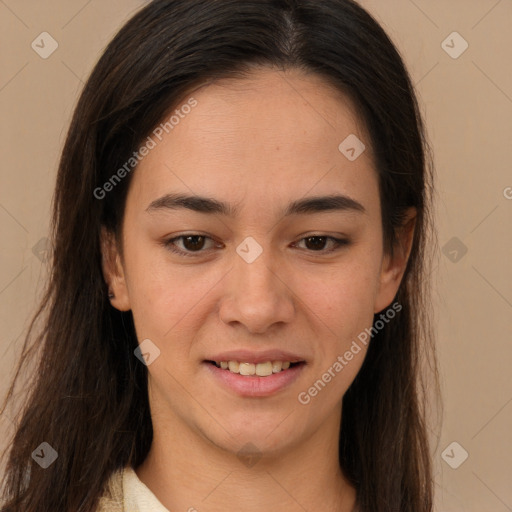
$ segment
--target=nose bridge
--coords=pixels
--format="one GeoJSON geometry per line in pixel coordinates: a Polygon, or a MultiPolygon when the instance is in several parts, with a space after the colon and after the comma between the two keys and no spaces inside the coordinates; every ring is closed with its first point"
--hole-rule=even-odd
{"type": "Polygon", "coordinates": [[[266,294],[271,291],[276,287],[275,262],[269,245],[264,248],[253,237],[249,237],[237,247],[237,251],[239,258],[235,267],[237,274],[237,278],[245,283],[248,293],[253,293],[260,290],[266,294]]]}
{"type": "Polygon", "coordinates": [[[264,331],[275,323],[292,321],[294,310],[292,294],[289,288],[285,285],[283,277],[279,275],[278,265],[269,247],[264,247],[251,237],[247,237],[236,249],[237,254],[233,268],[230,274],[229,299],[220,310],[225,323],[236,321],[245,324],[250,331],[264,331]]]}

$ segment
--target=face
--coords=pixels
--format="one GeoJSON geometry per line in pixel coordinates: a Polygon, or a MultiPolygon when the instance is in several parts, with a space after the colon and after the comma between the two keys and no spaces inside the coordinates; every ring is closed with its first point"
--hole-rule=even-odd
{"type": "Polygon", "coordinates": [[[368,345],[358,342],[359,352],[353,343],[364,330],[372,326],[373,315],[391,304],[399,285],[407,257],[398,250],[393,259],[384,254],[378,183],[369,141],[350,101],[316,76],[258,69],[247,79],[217,81],[194,91],[179,104],[179,122],[153,139],[157,142],[133,172],[122,229],[123,257],[104,236],[105,276],[115,296],[111,304],[120,310],[132,310],[139,343],[149,338],[145,350],[154,355],[155,345],[161,353],[148,365],[150,398],[153,421],[165,423],[168,431],[192,432],[234,453],[249,441],[264,453],[288,449],[324,428],[339,431],[342,397],[362,366],[368,345]],[[338,147],[351,133],[364,143],[367,149],[354,161],[343,154],[338,147]],[[192,97],[193,108],[180,108],[192,97]],[[325,384],[309,391],[319,379],[325,384]],[[189,200],[177,201],[178,196],[192,196],[189,200]]]}

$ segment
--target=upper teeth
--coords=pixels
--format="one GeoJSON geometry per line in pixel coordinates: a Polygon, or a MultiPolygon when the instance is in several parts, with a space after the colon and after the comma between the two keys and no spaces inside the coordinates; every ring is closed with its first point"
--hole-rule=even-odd
{"type": "Polygon", "coordinates": [[[215,361],[215,364],[222,369],[227,369],[233,373],[236,373],[242,375],[247,375],[268,376],[289,368],[291,363],[290,361],[269,361],[262,363],[256,363],[258,364],[244,362],[232,361],[220,361],[222,362],[215,361]]]}

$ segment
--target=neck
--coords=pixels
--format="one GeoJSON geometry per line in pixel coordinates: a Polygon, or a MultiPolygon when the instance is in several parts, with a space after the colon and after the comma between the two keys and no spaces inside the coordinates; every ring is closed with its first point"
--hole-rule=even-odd
{"type": "Polygon", "coordinates": [[[167,428],[162,429],[155,425],[152,445],[149,453],[143,464],[136,469],[137,475],[167,509],[172,510],[220,512],[238,511],[242,509],[247,512],[269,512],[323,510],[327,512],[352,512],[355,502],[356,491],[348,482],[339,466],[338,455],[339,417],[337,421],[326,422],[326,427],[280,453],[256,453],[252,455],[237,455],[237,450],[230,451],[220,447],[204,436],[187,428],[174,428],[170,432],[168,427],[180,422],[165,422],[167,428]]]}

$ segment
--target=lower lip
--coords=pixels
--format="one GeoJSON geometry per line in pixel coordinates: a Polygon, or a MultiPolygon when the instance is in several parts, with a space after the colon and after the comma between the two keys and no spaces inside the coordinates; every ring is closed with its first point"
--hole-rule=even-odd
{"type": "Polygon", "coordinates": [[[265,397],[277,393],[293,383],[300,375],[306,363],[298,364],[285,370],[264,377],[256,376],[245,376],[220,368],[213,364],[208,362],[204,362],[207,368],[215,378],[219,380],[221,384],[240,395],[248,397],[265,397]]]}

